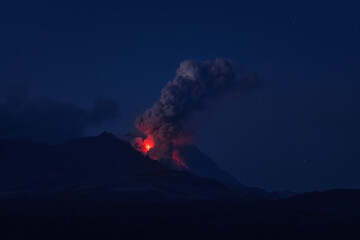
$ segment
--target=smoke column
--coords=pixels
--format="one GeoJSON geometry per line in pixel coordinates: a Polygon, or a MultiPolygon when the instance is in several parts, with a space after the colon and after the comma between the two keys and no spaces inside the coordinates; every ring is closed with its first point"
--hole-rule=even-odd
{"type": "MultiPolygon", "coordinates": [[[[160,99],[154,104],[152,108],[147,109],[144,114],[138,116],[135,122],[136,127],[147,136],[151,136],[154,142],[153,147],[145,152],[153,159],[170,159],[174,158],[174,149],[177,145],[191,142],[191,137],[192,133],[189,129],[187,123],[188,118],[196,111],[200,110],[209,106],[211,101],[233,91],[238,91],[242,93],[252,88],[258,84],[256,78],[248,78],[239,79],[235,72],[234,66],[230,60],[222,59],[217,59],[213,62],[208,61],[203,63],[193,60],[189,60],[181,62],[180,67],[177,69],[175,78],[171,81],[162,89],[160,99]]],[[[133,146],[138,149],[142,142],[142,138],[137,138],[133,140],[133,146]]]]}

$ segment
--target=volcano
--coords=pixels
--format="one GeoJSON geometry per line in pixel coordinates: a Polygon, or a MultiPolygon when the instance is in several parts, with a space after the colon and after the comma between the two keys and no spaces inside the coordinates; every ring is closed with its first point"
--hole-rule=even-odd
{"type": "MultiPolygon", "coordinates": [[[[193,174],[189,172],[173,170],[159,161],[155,161],[134,150],[128,142],[119,139],[109,133],[104,133],[96,137],[88,137],[76,139],[57,145],[51,145],[25,140],[0,140],[0,176],[1,188],[0,197],[16,196],[26,194],[39,195],[48,194],[56,194],[60,192],[85,193],[91,192],[111,194],[153,194],[164,197],[198,198],[227,197],[237,195],[225,185],[216,180],[216,174],[228,176],[220,170],[215,171],[216,167],[210,168],[209,174],[193,174]],[[215,179],[209,179],[214,175],[215,179]]],[[[196,152],[201,157],[205,157],[200,152],[196,152]]],[[[196,168],[196,165],[192,164],[196,168]]]]}
{"type": "MultiPolygon", "coordinates": [[[[176,145],[176,149],[173,150],[172,159],[155,159],[163,164],[172,169],[190,172],[196,175],[217,180],[221,182],[227,183],[231,184],[242,185],[239,181],[224,170],[213,160],[207,155],[198,148],[195,144],[188,143],[184,142],[186,143],[176,145]]],[[[154,146],[153,138],[149,135],[147,138],[143,139],[131,133],[127,133],[123,137],[125,141],[131,142],[133,147],[139,152],[147,156],[148,151],[154,146]]]]}
{"type": "Polygon", "coordinates": [[[0,197],[19,196],[25,194],[35,195],[57,194],[62,192],[79,193],[85,193],[92,192],[108,194],[125,194],[129,195],[148,194],[164,197],[197,198],[249,197],[274,198],[279,196],[275,193],[269,193],[261,189],[245,187],[229,174],[218,166],[212,159],[202,152],[194,145],[183,145],[179,151],[180,156],[188,166],[188,169],[177,170],[172,161],[161,161],[153,160],[133,148],[127,141],[121,140],[109,133],[105,132],[95,137],[87,137],[75,139],[59,145],[52,145],[25,140],[0,140],[0,182],[1,186],[0,197]]]}

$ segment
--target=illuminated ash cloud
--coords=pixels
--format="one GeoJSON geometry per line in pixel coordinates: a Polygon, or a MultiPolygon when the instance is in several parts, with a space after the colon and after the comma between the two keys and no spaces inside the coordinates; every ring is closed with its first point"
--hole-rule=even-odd
{"type": "MultiPolygon", "coordinates": [[[[213,62],[208,61],[203,63],[193,60],[183,61],[177,70],[175,78],[166,85],[162,90],[160,99],[154,104],[152,108],[146,110],[144,114],[138,116],[135,122],[136,127],[148,136],[152,137],[155,143],[152,149],[148,153],[151,158],[156,159],[172,159],[174,145],[184,143],[189,143],[191,138],[192,133],[189,129],[187,123],[188,118],[196,111],[200,110],[209,106],[212,100],[220,97],[225,94],[236,91],[243,93],[259,84],[256,77],[246,77],[241,79],[237,76],[234,65],[230,60],[224,59],[217,59],[213,62]]],[[[140,139],[135,141],[139,143],[140,139]]]]}

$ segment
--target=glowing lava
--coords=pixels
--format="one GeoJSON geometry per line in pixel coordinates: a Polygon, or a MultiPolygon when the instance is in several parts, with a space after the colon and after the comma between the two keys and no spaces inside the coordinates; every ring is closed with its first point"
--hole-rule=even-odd
{"type": "Polygon", "coordinates": [[[182,170],[188,170],[189,168],[184,162],[181,157],[179,153],[179,150],[175,149],[174,149],[172,153],[172,159],[173,159],[175,164],[177,168],[177,169],[182,170]]]}
{"type": "MultiPolygon", "coordinates": [[[[149,152],[153,147],[154,149],[155,143],[154,138],[150,135],[146,135],[148,136],[144,139],[141,137],[137,137],[131,141],[132,146],[138,151],[142,153],[143,155],[148,156],[152,159],[155,160],[159,160],[157,157],[156,153],[154,154],[153,152],[149,153],[149,152]]],[[[185,163],[182,156],[181,157],[179,146],[180,146],[185,143],[189,142],[190,141],[184,138],[180,138],[175,141],[173,141],[172,146],[173,146],[172,151],[172,155],[171,157],[173,162],[172,167],[178,170],[189,170],[189,168],[185,163]]]]}
{"type": "Polygon", "coordinates": [[[149,135],[143,142],[143,147],[144,151],[142,151],[146,154],[150,149],[154,147],[155,143],[154,145],[154,141],[152,137],[152,136],[149,135]]]}
{"type": "Polygon", "coordinates": [[[144,140],[140,137],[135,138],[131,143],[134,148],[138,151],[144,153],[142,154],[147,155],[148,151],[155,146],[155,143],[152,136],[150,135],[148,135],[144,140]]]}

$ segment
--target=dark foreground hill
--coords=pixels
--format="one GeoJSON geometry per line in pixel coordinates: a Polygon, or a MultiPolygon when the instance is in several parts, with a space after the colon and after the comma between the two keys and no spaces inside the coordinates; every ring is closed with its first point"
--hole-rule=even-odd
{"type": "Polygon", "coordinates": [[[285,199],[278,200],[278,203],[284,206],[286,206],[300,209],[304,209],[315,212],[331,213],[335,214],[348,215],[360,214],[360,190],[354,189],[333,189],[322,192],[315,191],[301,194],[285,199]]]}
{"type": "Polygon", "coordinates": [[[344,216],[314,212],[281,206],[230,200],[186,200],[152,199],[145,195],[141,198],[135,198],[120,196],[100,196],[92,194],[76,195],[63,194],[49,197],[17,198],[12,200],[0,201],[0,239],[7,239],[162,239],[287,239],[360,239],[360,215],[344,216]]]}
{"type": "MultiPolygon", "coordinates": [[[[259,189],[248,188],[236,183],[231,184],[195,175],[189,172],[175,171],[138,153],[128,143],[106,133],[96,137],[81,138],[55,146],[30,141],[12,140],[0,140],[0,239],[196,239],[360,239],[360,190],[333,190],[325,192],[314,192],[297,195],[286,199],[274,199],[273,195],[259,189]]],[[[198,175],[220,172],[215,164],[201,172],[200,165],[196,166],[195,160],[201,158],[206,167],[210,160],[196,149],[189,147],[187,164],[198,169],[198,175]]]]}

